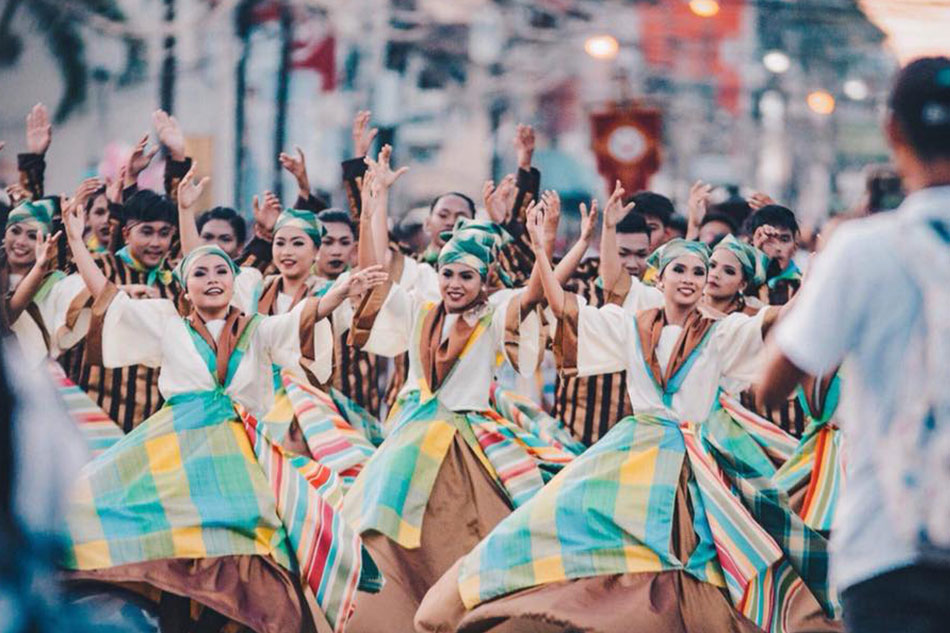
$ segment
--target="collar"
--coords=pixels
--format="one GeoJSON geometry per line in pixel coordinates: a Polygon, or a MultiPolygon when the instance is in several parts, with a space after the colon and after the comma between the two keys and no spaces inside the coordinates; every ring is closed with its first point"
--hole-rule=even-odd
{"type": "Polygon", "coordinates": [[[940,185],[919,190],[908,195],[900,206],[895,212],[903,217],[911,219],[937,218],[950,219],[950,185],[940,185]]]}

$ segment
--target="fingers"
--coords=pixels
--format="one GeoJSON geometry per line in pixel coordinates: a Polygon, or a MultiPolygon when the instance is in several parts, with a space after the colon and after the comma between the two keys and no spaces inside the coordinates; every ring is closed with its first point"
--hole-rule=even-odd
{"type": "Polygon", "coordinates": [[[299,162],[300,160],[301,165],[305,164],[305,157],[303,151],[299,146],[295,145],[295,150],[298,156],[299,162]]]}

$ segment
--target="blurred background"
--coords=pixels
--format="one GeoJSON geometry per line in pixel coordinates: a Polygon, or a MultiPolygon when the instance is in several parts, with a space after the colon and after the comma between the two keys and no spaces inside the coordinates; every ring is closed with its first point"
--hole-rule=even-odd
{"type": "MultiPolygon", "coordinates": [[[[339,162],[352,156],[351,121],[357,109],[371,109],[380,140],[395,146],[395,162],[413,167],[395,193],[394,213],[400,214],[451,188],[478,198],[483,181],[515,170],[511,141],[517,122],[534,124],[539,138],[534,164],[542,171],[542,187],[558,189],[569,204],[604,194],[606,179],[618,176],[668,195],[684,208],[689,185],[698,178],[720,185],[720,197],[760,190],[795,209],[806,227],[855,204],[863,191],[865,166],[888,158],[879,127],[890,77],[900,62],[921,54],[950,51],[950,2],[927,0],[0,0],[0,137],[8,146],[0,156],[0,184],[16,181],[16,151],[23,151],[24,116],[35,102],[44,101],[56,115],[47,179],[48,192],[67,192],[88,174],[113,177],[133,142],[149,129],[150,113],[161,106],[179,118],[200,171],[212,176],[210,199],[249,212],[251,195],[267,189],[294,196],[293,180],[281,172],[275,155],[298,144],[306,154],[311,184],[342,205],[339,162]]],[[[161,164],[154,164],[146,176],[160,189],[161,164]]]]}

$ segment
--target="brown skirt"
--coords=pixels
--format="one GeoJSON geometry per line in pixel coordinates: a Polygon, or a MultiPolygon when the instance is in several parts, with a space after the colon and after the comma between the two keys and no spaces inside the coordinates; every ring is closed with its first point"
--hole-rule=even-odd
{"type": "MultiPolygon", "coordinates": [[[[483,633],[575,633],[762,633],[760,628],[736,611],[724,590],[696,579],[683,571],[650,572],[604,575],[545,584],[520,591],[480,604],[470,611],[465,609],[458,591],[458,562],[426,595],[417,612],[415,624],[417,633],[483,633]]],[[[786,613],[786,630],[794,633],[842,631],[841,623],[828,620],[812,594],[804,587],[791,598],[786,613]]],[[[686,560],[699,541],[692,527],[692,511],[687,484],[690,474],[688,462],[684,461],[676,496],[673,526],[673,551],[680,560],[686,560]]]]}
{"type": "Polygon", "coordinates": [[[381,592],[376,594],[358,592],[353,616],[347,624],[346,633],[411,633],[416,610],[431,586],[458,560],[467,553],[511,511],[508,501],[465,442],[457,434],[436,478],[422,521],[421,547],[408,550],[375,531],[363,534],[364,543],[385,578],[385,583],[381,592]]]}
{"type": "Polygon", "coordinates": [[[216,631],[250,630],[258,633],[317,632],[332,631],[322,613],[303,591],[299,581],[270,557],[238,555],[203,559],[165,559],[122,565],[104,569],[67,572],[65,579],[69,585],[86,587],[91,583],[102,583],[119,587],[135,592],[158,606],[160,626],[163,633],[176,633],[195,630],[216,631]]]}

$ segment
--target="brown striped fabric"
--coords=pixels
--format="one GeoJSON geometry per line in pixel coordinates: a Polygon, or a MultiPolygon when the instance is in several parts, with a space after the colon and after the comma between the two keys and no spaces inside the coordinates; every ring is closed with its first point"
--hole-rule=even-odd
{"type": "MultiPolygon", "coordinates": [[[[82,341],[61,356],[59,360],[69,378],[87,392],[100,408],[127,433],[157,411],[164,404],[158,389],[159,369],[137,365],[112,369],[93,364],[87,353],[86,341],[82,341]]],[[[147,273],[135,270],[110,253],[99,253],[94,256],[98,265],[109,281],[118,286],[133,284],[146,284],[147,273]]],[[[155,286],[161,297],[179,301],[180,288],[176,282],[166,285],[159,283],[155,286]]]]}
{"type": "MultiPolygon", "coordinates": [[[[563,422],[576,439],[589,446],[601,438],[619,420],[631,414],[632,410],[626,388],[626,371],[581,378],[565,376],[558,371],[555,384],[555,393],[552,415],[563,422]]],[[[589,305],[598,307],[608,303],[604,289],[595,283],[599,273],[599,259],[589,259],[582,261],[574,275],[566,285],[566,289],[585,298],[589,305]]],[[[625,297],[611,296],[611,302],[620,304],[625,297]]]]}

